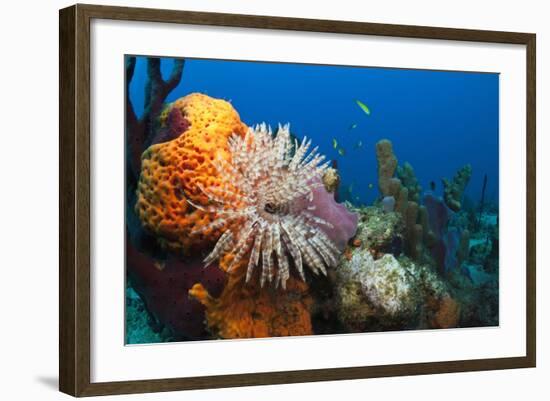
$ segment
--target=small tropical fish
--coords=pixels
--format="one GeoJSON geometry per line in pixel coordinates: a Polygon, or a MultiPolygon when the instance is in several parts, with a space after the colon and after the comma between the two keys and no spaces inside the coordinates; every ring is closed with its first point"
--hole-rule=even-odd
{"type": "Polygon", "coordinates": [[[360,198],[361,197],[357,196],[354,198],[358,201],[360,198]]]}
{"type": "Polygon", "coordinates": [[[362,148],[363,144],[361,140],[359,140],[355,146],[356,149],[362,148]]]}
{"type": "Polygon", "coordinates": [[[345,150],[343,148],[339,148],[338,150],[338,154],[341,156],[344,156],[345,154],[345,150]]]}
{"type": "Polygon", "coordinates": [[[430,187],[432,191],[435,191],[436,187],[436,183],[433,181],[430,182],[430,187]]]}
{"type": "Polygon", "coordinates": [[[349,185],[348,188],[348,193],[349,193],[351,194],[353,190],[353,183],[349,185]]]}
{"type": "Polygon", "coordinates": [[[338,143],[336,139],[334,137],[332,140],[332,145],[334,149],[337,149],[338,145],[338,143]]]}
{"type": "Polygon", "coordinates": [[[370,115],[370,110],[367,105],[362,102],[358,100],[355,100],[356,104],[368,115],[370,115]]]}
{"type": "Polygon", "coordinates": [[[371,183],[369,183],[368,186],[369,189],[373,189],[374,185],[371,183]]]}
{"type": "Polygon", "coordinates": [[[350,125],[349,130],[355,129],[357,127],[357,123],[352,123],[354,124],[350,125]]]}

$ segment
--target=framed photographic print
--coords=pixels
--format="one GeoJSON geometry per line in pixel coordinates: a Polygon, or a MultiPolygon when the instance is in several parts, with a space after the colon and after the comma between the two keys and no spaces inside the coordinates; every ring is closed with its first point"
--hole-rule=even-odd
{"type": "Polygon", "coordinates": [[[76,5],[60,11],[60,391],[76,396],[162,391],[528,367],[535,367],[535,34],[179,11],[76,5]]]}

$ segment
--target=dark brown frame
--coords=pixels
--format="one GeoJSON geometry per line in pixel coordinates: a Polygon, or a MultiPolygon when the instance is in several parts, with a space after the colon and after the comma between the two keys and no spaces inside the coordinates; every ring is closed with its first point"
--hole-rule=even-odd
{"type": "Polygon", "coordinates": [[[59,387],[61,391],[74,396],[85,396],[274,384],[456,372],[536,367],[536,268],[535,264],[536,238],[536,135],[535,131],[536,109],[536,34],[365,23],[359,22],[320,20],[212,13],[84,5],[79,4],[60,10],[59,18],[60,36],[60,68],[59,72],[60,92],[60,151],[59,222],[60,226],[59,359],[59,387]],[[90,383],[90,101],[90,21],[95,18],[106,19],[286,30],[482,42],[517,44],[526,45],[527,89],[527,206],[526,271],[527,293],[526,356],[518,357],[324,369],[183,378],[90,383]]]}

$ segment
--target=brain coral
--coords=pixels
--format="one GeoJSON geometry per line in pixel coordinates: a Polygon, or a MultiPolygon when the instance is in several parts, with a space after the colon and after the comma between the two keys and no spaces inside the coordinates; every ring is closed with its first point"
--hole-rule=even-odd
{"type": "Polygon", "coordinates": [[[191,206],[187,199],[198,205],[206,205],[208,200],[198,187],[217,187],[221,181],[212,162],[216,157],[228,158],[228,138],[232,135],[245,135],[247,128],[231,104],[223,100],[211,98],[205,95],[194,93],[179,99],[165,107],[159,118],[156,142],[143,153],[141,171],[137,192],[136,211],[145,227],[156,235],[160,243],[169,249],[177,251],[185,251],[205,245],[218,238],[220,233],[213,229],[194,236],[189,235],[193,230],[209,224],[213,216],[191,206]]]}

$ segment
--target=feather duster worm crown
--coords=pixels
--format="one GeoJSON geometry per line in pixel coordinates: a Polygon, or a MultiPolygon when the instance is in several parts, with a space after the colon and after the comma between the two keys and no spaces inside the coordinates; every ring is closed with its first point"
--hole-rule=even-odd
{"type": "Polygon", "coordinates": [[[330,223],[312,214],[313,189],[322,185],[321,178],[330,163],[323,163],[325,157],[317,152],[317,146],[310,151],[311,141],[304,137],[300,144],[297,140],[292,141],[288,124],[284,126],[279,125],[276,135],[264,124],[249,129],[244,136],[233,135],[228,139],[230,160],[219,156],[213,162],[222,180],[220,185],[199,188],[209,198],[210,206],[192,205],[216,216],[211,223],[192,232],[198,234],[214,229],[222,229],[222,234],[211,252],[205,259],[206,266],[231,251],[234,257],[227,270],[231,271],[249,254],[246,275],[247,283],[256,268],[261,266],[260,282],[262,287],[266,281],[286,288],[291,261],[304,281],[304,264],[316,274],[321,273],[326,274],[326,268],[337,265],[339,250],[322,228],[332,228],[330,223]]]}

